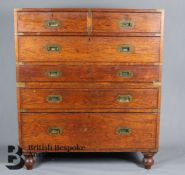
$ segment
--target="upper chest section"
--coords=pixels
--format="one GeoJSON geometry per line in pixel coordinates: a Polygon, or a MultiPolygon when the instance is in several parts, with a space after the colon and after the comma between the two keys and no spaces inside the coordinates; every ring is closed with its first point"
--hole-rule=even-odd
{"type": "Polygon", "coordinates": [[[160,35],[162,26],[161,25],[162,11],[158,10],[127,10],[119,9],[115,10],[109,9],[73,9],[25,9],[19,10],[18,8],[15,12],[16,22],[15,28],[16,26],[16,32],[31,33],[43,34],[51,33],[67,35],[77,34],[78,35],[127,35],[131,34],[139,36],[140,35],[160,35]]]}

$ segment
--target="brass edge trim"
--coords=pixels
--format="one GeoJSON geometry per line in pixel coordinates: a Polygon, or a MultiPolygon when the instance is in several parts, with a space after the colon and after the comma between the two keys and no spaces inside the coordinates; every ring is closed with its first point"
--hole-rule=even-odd
{"type": "Polygon", "coordinates": [[[16,82],[16,87],[19,88],[25,88],[26,85],[25,82],[16,82]]]}
{"type": "Polygon", "coordinates": [[[152,111],[157,113],[161,111],[158,109],[152,109],[154,110],[152,111]]]}
{"type": "Polygon", "coordinates": [[[161,82],[159,81],[153,81],[153,86],[156,87],[161,87],[161,82]]]}
{"type": "Polygon", "coordinates": [[[16,12],[24,9],[22,8],[15,8],[14,11],[16,12]]]}
{"type": "Polygon", "coordinates": [[[164,9],[155,9],[156,12],[162,12],[160,13],[164,12],[164,9]]]}
{"type": "Polygon", "coordinates": [[[158,36],[159,36],[160,38],[161,34],[162,33],[156,33],[153,35],[158,36]]]}
{"type": "Polygon", "coordinates": [[[16,65],[24,65],[24,63],[22,62],[16,62],[16,65]]]}
{"type": "Polygon", "coordinates": [[[25,34],[21,32],[17,32],[19,33],[13,33],[18,36],[23,36],[25,34]]]}
{"type": "Polygon", "coordinates": [[[87,24],[87,29],[88,35],[91,35],[92,31],[92,11],[90,8],[88,11],[87,24]]]}
{"type": "Polygon", "coordinates": [[[26,112],[26,109],[20,109],[19,113],[20,112],[26,112]]]}
{"type": "Polygon", "coordinates": [[[155,63],[152,65],[161,66],[164,64],[160,63],[155,63]]]}

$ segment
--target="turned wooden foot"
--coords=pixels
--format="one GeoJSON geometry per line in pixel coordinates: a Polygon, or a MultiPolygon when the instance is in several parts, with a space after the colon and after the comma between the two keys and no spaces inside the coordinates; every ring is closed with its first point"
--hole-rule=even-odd
{"type": "Polygon", "coordinates": [[[145,169],[151,169],[151,167],[154,163],[154,161],[153,157],[155,153],[151,152],[144,152],[143,155],[144,155],[143,162],[145,169]]]}
{"type": "Polygon", "coordinates": [[[25,157],[25,166],[27,170],[31,170],[32,169],[35,162],[34,157],[32,153],[23,153],[25,157]]]}

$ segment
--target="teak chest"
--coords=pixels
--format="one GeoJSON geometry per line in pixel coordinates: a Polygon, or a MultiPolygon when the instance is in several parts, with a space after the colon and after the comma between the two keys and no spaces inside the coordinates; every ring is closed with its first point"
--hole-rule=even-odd
{"type": "Polygon", "coordinates": [[[164,14],[163,10],[101,9],[15,9],[15,29],[17,84],[18,111],[19,133],[19,143],[25,156],[25,165],[28,169],[32,169],[34,161],[33,154],[41,152],[142,152],[144,156],[144,164],[145,168],[150,169],[154,162],[153,156],[158,150],[159,138],[160,105],[161,83],[162,49],[163,47],[163,22],[164,14]]]}

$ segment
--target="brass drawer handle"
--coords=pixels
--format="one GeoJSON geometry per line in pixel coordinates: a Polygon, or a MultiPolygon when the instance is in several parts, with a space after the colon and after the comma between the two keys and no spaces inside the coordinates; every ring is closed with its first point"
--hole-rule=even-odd
{"type": "Polygon", "coordinates": [[[49,127],[48,130],[48,134],[54,136],[56,136],[62,134],[62,129],[58,127],[49,127]]]}
{"type": "Polygon", "coordinates": [[[50,78],[57,78],[61,76],[61,72],[56,70],[52,70],[47,72],[47,76],[50,78]]]}
{"type": "Polygon", "coordinates": [[[120,71],[117,73],[119,77],[125,78],[129,78],[133,77],[133,72],[129,71],[120,71]]]}
{"type": "Polygon", "coordinates": [[[121,128],[117,128],[116,133],[119,135],[127,135],[131,134],[131,130],[132,132],[131,128],[119,127],[121,128]]]}
{"type": "Polygon", "coordinates": [[[123,45],[120,45],[118,48],[118,52],[123,53],[132,53],[134,51],[134,47],[132,45],[128,45],[127,44],[123,45]]]}
{"type": "Polygon", "coordinates": [[[46,48],[47,52],[60,52],[61,51],[61,47],[58,45],[47,45],[46,48]]]}
{"type": "Polygon", "coordinates": [[[132,101],[132,96],[128,95],[119,95],[117,98],[117,102],[122,103],[128,103],[132,101]]]}
{"type": "Polygon", "coordinates": [[[62,97],[63,96],[57,95],[50,95],[48,96],[47,97],[47,101],[50,103],[59,103],[63,100],[62,97]]]}
{"type": "Polygon", "coordinates": [[[123,20],[119,22],[119,27],[123,29],[129,29],[133,28],[134,24],[133,21],[129,20],[123,20]]]}
{"type": "Polygon", "coordinates": [[[50,28],[59,28],[61,26],[61,22],[57,20],[47,20],[49,21],[45,21],[45,27],[50,28]]]}

